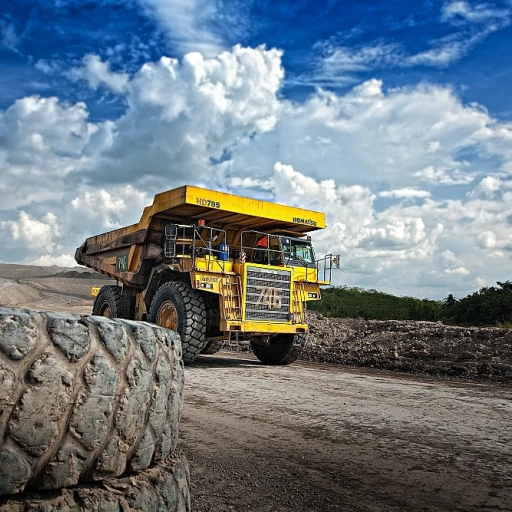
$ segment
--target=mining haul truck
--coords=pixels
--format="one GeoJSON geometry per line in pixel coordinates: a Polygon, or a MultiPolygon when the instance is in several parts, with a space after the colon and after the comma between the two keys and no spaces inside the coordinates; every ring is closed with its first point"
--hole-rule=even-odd
{"type": "Polygon", "coordinates": [[[215,353],[226,340],[248,340],[256,357],[266,365],[288,364],[298,357],[307,338],[306,302],[320,299],[320,285],[330,284],[333,265],[338,263],[332,254],[316,260],[308,232],[325,228],[325,215],[321,213],[204,189],[191,186],[184,186],[155,195],[152,205],[145,208],[140,221],[136,224],[88,238],[76,251],[76,261],[116,280],[118,285],[102,287],[97,293],[93,307],[93,315],[148,321],[176,331],[181,335],[184,362],[191,362],[201,353],[215,353]]]}

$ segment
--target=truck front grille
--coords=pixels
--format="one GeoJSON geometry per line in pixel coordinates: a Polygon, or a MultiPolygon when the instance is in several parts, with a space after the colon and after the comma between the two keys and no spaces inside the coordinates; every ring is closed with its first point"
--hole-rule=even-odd
{"type": "Polygon", "coordinates": [[[246,320],[268,320],[274,322],[288,322],[290,318],[290,287],[291,275],[290,271],[271,269],[249,266],[247,270],[247,286],[246,291],[245,314],[246,320]]]}

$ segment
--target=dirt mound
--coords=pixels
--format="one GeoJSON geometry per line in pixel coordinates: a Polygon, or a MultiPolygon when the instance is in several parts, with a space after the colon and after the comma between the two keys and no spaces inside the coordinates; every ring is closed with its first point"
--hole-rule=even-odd
{"type": "Polygon", "coordinates": [[[456,376],[467,378],[506,381],[512,381],[512,332],[506,329],[447,326],[439,322],[393,321],[371,321],[344,319],[329,319],[316,315],[310,315],[310,328],[309,343],[302,357],[306,360],[328,362],[437,375],[456,376]]]}
{"type": "MultiPolygon", "coordinates": [[[[308,341],[300,359],[307,361],[358,366],[432,375],[458,377],[476,380],[491,380],[505,382],[512,382],[512,331],[496,328],[473,328],[450,326],[437,322],[403,321],[369,321],[349,319],[331,319],[311,312],[308,319],[309,327],[308,341]]],[[[245,351],[251,350],[247,342],[231,343],[226,348],[245,351]]]]}
{"type": "Polygon", "coordinates": [[[512,381],[512,332],[506,329],[447,326],[439,322],[390,321],[338,319],[329,319],[316,315],[311,315],[309,342],[302,359],[309,360],[427,374],[502,381],[512,381]]]}
{"type": "Polygon", "coordinates": [[[96,279],[94,280],[103,279],[107,281],[108,277],[100,274],[88,271],[83,271],[69,270],[71,271],[58,272],[51,277],[61,278],[84,279],[96,279]]]}
{"type": "Polygon", "coordinates": [[[54,266],[40,266],[24,265],[0,263],[0,277],[7,279],[21,280],[38,277],[53,276],[59,273],[70,271],[78,273],[84,273],[91,274],[92,272],[90,269],[81,267],[74,267],[70,268],[54,266]]]}
{"type": "Polygon", "coordinates": [[[32,303],[40,301],[43,299],[42,294],[36,289],[28,284],[24,284],[16,281],[10,281],[6,280],[2,283],[0,283],[0,307],[25,307],[32,303]]]}
{"type": "Polygon", "coordinates": [[[25,308],[42,311],[58,311],[79,314],[91,314],[93,300],[91,293],[91,286],[102,286],[111,282],[102,275],[92,272],[88,269],[77,268],[73,269],[58,267],[35,267],[23,265],[0,264],[0,307],[25,308]]]}

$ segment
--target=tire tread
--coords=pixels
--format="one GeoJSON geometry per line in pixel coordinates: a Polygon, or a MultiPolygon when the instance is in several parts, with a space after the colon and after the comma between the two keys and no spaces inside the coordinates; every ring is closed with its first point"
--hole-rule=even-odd
{"type": "Polygon", "coordinates": [[[89,483],[81,484],[72,488],[64,488],[57,491],[39,493],[35,492],[26,493],[19,496],[9,496],[0,501],[0,512],[54,512],[58,510],[71,510],[79,512],[88,512],[92,510],[107,512],[117,512],[121,510],[143,510],[147,512],[159,512],[164,510],[172,512],[190,512],[190,481],[188,464],[184,456],[180,454],[163,463],[159,463],[152,467],[140,472],[116,479],[109,479],[99,483],[89,483]]]}
{"type": "Polygon", "coordinates": [[[129,319],[131,315],[129,305],[129,301],[124,299],[121,286],[111,285],[104,285],[100,290],[94,301],[92,314],[95,315],[101,316],[101,307],[105,302],[110,306],[112,313],[112,318],[122,318],[129,319]]]}
{"type": "Polygon", "coordinates": [[[302,352],[307,341],[307,335],[304,333],[299,333],[295,334],[280,334],[275,336],[276,340],[275,344],[265,345],[259,344],[251,341],[251,347],[253,352],[262,363],[269,365],[287,365],[297,360],[302,352]]]}
{"type": "Polygon", "coordinates": [[[0,308],[0,495],[24,492],[24,488],[51,489],[75,485],[80,481],[117,477],[127,470],[138,471],[166,458],[175,450],[182,404],[183,382],[183,364],[179,337],[176,333],[147,323],[52,313],[44,313],[0,308]]]}

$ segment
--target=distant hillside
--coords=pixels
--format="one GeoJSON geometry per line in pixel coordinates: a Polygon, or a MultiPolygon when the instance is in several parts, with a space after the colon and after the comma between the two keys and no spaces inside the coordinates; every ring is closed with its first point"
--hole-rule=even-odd
{"type": "Polygon", "coordinates": [[[94,274],[97,279],[98,275],[94,273],[91,269],[83,267],[70,267],[48,266],[38,266],[14,264],[0,263],[0,277],[6,279],[15,280],[32,278],[60,276],[61,277],[83,277],[82,274],[94,274]],[[69,275],[61,275],[66,273],[72,273],[69,275]]]}

